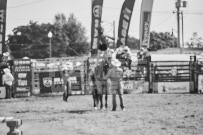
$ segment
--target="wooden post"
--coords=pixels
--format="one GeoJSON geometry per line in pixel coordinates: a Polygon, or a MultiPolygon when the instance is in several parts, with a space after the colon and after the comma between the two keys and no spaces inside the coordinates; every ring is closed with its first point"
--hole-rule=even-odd
{"type": "Polygon", "coordinates": [[[21,132],[19,128],[22,124],[22,120],[18,119],[13,119],[11,120],[10,120],[6,122],[8,127],[10,128],[10,131],[6,134],[9,135],[23,135],[22,130],[21,132]]]}

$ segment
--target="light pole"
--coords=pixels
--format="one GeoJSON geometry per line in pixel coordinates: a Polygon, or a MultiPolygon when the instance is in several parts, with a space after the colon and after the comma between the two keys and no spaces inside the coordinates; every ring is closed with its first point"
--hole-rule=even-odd
{"type": "Polygon", "coordinates": [[[52,47],[51,43],[52,37],[53,35],[51,31],[50,30],[48,34],[49,40],[49,51],[50,49],[49,55],[50,59],[52,56],[52,49],[51,45],[52,47]]]}

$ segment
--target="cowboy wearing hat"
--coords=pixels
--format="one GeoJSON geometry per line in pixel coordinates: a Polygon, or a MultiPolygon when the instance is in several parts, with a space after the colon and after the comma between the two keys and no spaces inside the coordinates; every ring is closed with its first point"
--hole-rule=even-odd
{"type": "Polygon", "coordinates": [[[64,64],[60,66],[62,67],[59,67],[61,78],[62,76],[63,82],[63,88],[64,92],[63,95],[63,99],[66,103],[68,99],[68,98],[71,93],[71,82],[69,80],[70,75],[74,72],[76,68],[74,67],[77,67],[81,65],[81,63],[77,62],[74,64],[71,62],[67,62],[64,64]]]}
{"type": "Polygon", "coordinates": [[[2,80],[4,87],[5,85],[6,93],[6,98],[9,99],[11,98],[12,94],[12,86],[14,78],[12,74],[10,73],[10,69],[6,68],[4,69],[3,70],[5,74],[2,76],[2,80]]]}
{"type": "Polygon", "coordinates": [[[123,97],[123,70],[120,68],[119,67],[121,66],[121,62],[117,59],[115,59],[111,61],[111,63],[113,67],[114,68],[111,68],[108,72],[106,76],[106,79],[110,79],[111,83],[112,98],[112,102],[113,106],[112,111],[116,111],[117,104],[116,103],[116,96],[117,92],[119,94],[120,102],[120,106],[123,111],[125,111],[125,109],[123,97]]]}

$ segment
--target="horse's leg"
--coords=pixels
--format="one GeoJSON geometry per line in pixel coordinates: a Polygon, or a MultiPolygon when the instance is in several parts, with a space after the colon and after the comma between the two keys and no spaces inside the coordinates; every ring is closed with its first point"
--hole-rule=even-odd
{"type": "Polygon", "coordinates": [[[92,93],[93,101],[93,107],[96,107],[96,102],[95,95],[96,94],[92,93]]]}
{"type": "Polygon", "coordinates": [[[100,103],[100,109],[103,109],[103,95],[102,94],[98,94],[100,103]]]}
{"type": "Polygon", "coordinates": [[[95,110],[97,110],[99,101],[98,97],[97,88],[96,90],[95,88],[93,97],[94,99],[94,106],[95,110]]]}
{"type": "Polygon", "coordinates": [[[101,90],[100,100],[101,104],[100,109],[104,109],[103,106],[103,94],[107,93],[106,92],[105,81],[100,82],[102,83],[102,87],[101,85],[102,91],[101,90]]]}
{"type": "Polygon", "coordinates": [[[108,106],[108,102],[107,104],[108,98],[108,96],[106,92],[105,95],[105,107],[107,110],[108,106]]]}
{"type": "Polygon", "coordinates": [[[108,106],[108,97],[109,89],[110,87],[108,82],[107,81],[106,79],[105,86],[105,106],[107,110],[108,106]]]}
{"type": "Polygon", "coordinates": [[[95,97],[96,101],[95,99],[96,105],[97,109],[98,108],[99,100],[98,94],[96,89],[95,91],[95,97]]]}

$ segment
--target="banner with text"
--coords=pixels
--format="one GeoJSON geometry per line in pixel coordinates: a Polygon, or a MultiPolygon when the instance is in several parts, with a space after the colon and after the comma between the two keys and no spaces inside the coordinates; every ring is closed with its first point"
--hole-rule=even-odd
{"type": "Polygon", "coordinates": [[[18,97],[23,97],[30,96],[31,94],[31,63],[30,59],[17,59],[19,60],[14,60],[14,83],[15,81],[14,86],[15,96],[18,97]]]}
{"type": "MultiPolygon", "coordinates": [[[[53,71],[51,72],[40,72],[39,75],[40,89],[40,93],[48,93],[57,92],[61,92],[63,91],[63,87],[64,81],[62,77],[61,79],[61,75],[59,71],[53,71]]],[[[82,91],[81,76],[81,72],[80,70],[76,70],[72,73],[71,73],[68,79],[70,86],[69,94],[84,94],[83,89],[82,91]],[[78,92],[75,92],[76,91],[78,92]]]]}
{"type": "Polygon", "coordinates": [[[100,27],[101,23],[102,12],[103,4],[103,0],[92,0],[92,17],[91,32],[91,53],[92,55],[96,55],[98,50],[99,37],[97,36],[99,36],[99,32],[98,31],[100,27]]]}
{"type": "Polygon", "coordinates": [[[142,0],[141,8],[140,17],[140,48],[144,47],[145,48],[149,48],[150,44],[150,28],[152,12],[153,2],[155,0],[142,0]]]}
{"type": "Polygon", "coordinates": [[[122,45],[126,45],[127,43],[127,39],[130,23],[133,10],[134,6],[135,0],[125,0],[122,7],[120,15],[119,25],[118,28],[118,34],[117,47],[121,46],[122,45]]]}
{"type": "Polygon", "coordinates": [[[4,49],[5,45],[5,38],[6,24],[6,14],[7,4],[7,0],[0,0],[0,55],[3,54],[4,49]]]}

